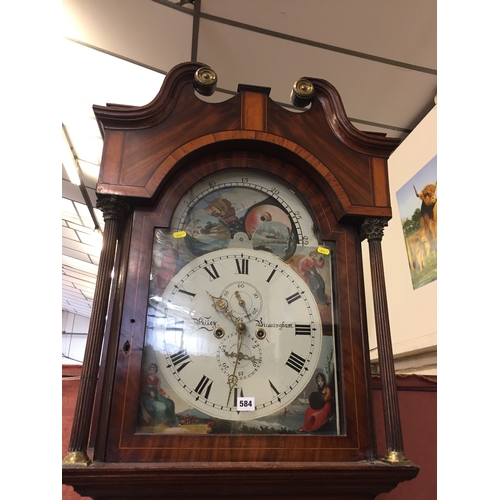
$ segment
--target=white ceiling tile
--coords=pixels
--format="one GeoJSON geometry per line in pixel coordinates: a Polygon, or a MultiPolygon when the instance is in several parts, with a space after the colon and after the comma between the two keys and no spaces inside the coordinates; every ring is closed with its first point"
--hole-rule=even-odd
{"type": "MultiPolygon", "coordinates": [[[[98,248],[94,245],[90,245],[79,241],[71,239],[63,238],[62,244],[63,248],[69,250],[83,253],[88,255],[99,256],[100,252],[100,248],[98,248]]],[[[67,252],[66,255],[70,255],[67,252]]]]}
{"type": "Polygon", "coordinates": [[[82,296],[81,300],[72,297],[71,302],[67,300],[63,299],[62,304],[63,308],[68,311],[85,317],[90,317],[91,313],[92,302],[87,300],[82,296]]]}
{"type": "Polygon", "coordinates": [[[92,263],[93,262],[96,266],[99,264],[99,255],[98,257],[90,255],[90,259],[92,263]]]}
{"type": "Polygon", "coordinates": [[[84,297],[80,290],[72,286],[68,286],[63,283],[62,287],[65,294],[73,299],[83,299],[84,297]]]}
{"type": "MultiPolygon", "coordinates": [[[[74,203],[71,199],[67,199],[63,197],[62,200],[62,218],[66,220],[70,221],[76,224],[81,224],[81,220],[75,207],[74,203]]],[[[64,187],[64,180],[63,185],[64,187]]]]}
{"type": "MultiPolygon", "coordinates": [[[[78,233],[78,237],[82,243],[92,247],[98,251],[97,255],[99,254],[102,246],[102,235],[98,232],[89,233],[83,231],[78,233]]],[[[92,254],[95,255],[94,251],[92,254]]]]}
{"type": "Polygon", "coordinates": [[[63,266],[67,266],[74,269],[97,275],[97,266],[82,260],[69,256],[62,254],[62,262],[63,266]]]}
{"type": "Polygon", "coordinates": [[[119,58],[65,39],[62,44],[65,68],[62,77],[64,103],[63,112],[63,120],[68,126],[82,131],[91,128],[91,136],[98,138],[100,134],[92,107],[95,104],[103,106],[110,103],[140,106],[147,104],[156,96],[164,78],[164,74],[131,63],[119,58]]]}
{"type": "Polygon", "coordinates": [[[83,224],[84,225],[89,228],[94,228],[94,222],[89,211],[89,209],[85,204],[76,202],[74,204],[78,215],[83,224]]]}
{"type": "MultiPolygon", "coordinates": [[[[63,179],[62,184],[62,197],[68,201],[72,200],[76,200],[80,202],[80,203],[84,203],[84,199],[79,187],[73,184],[68,180],[63,179]]],[[[71,221],[78,217],[76,210],[68,203],[63,206],[63,213],[67,213],[72,215],[71,221]]]]}
{"type": "Polygon", "coordinates": [[[66,128],[73,147],[74,154],[77,160],[81,160],[79,164],[82,169],[81,164],[85,162],[99,166],[101,161],[103,144],[102,138],[84,132],[77,127],[73,127],[69,125],[66,128]]]}
{"type": "Polygon", "coordinates": [[[91,235],[95,233],[95,231],[93,227],[89,227],[83,226],[81,224],[73,222],[74,221],[68,221],[67,224],[69,228],[73,229],[79,233],[79,234],[83,232],[89,235],[91,235]]]}
{"type": "Polygon", "coordinates": [[[86,291],[89,293],[94,293],[95,287],[95,282],[91,283],[92,282],[86,282],[82,280],[78,280],[74,278],[66,277],[63,275],[62,279],[62,283],[63,287],[69,288],[73,288],[86,291]]]}
{"type": "Polygon", "coordinates": [[[74,240],[79,241],[79,239],[77,233],[72,229],[63,226],[62,229],[62,234],[63,238],[70,239],[74,240]]]}
{"type": "Polygon", "coordinates": [[[99,163],[90,163],[83,160],[79,160],[79,164],[83,178],[83,180],[86,186],[91,186],[95,191],[96,184],[98,179],[100,164],[100,156],[99,159],[99,163]]]}
{"type": "MultiPolygon", "coordinates": [[[[209,64],[218,74],[218,86],[235,92],[238,84],[243,83],[271,87],[271,99],[288,104],[291,90],[294,82],[303,76],[325,79],[334,85],[340,94],[349,117],[395,127],[406,128],[411,125],[406,117],[428,105],[428,110],[433,106],[432,98],[435,93],[436,76],[410,71],[366,60],[351,58],[345,55],[305,46],[285,40],[274,40],[268,37],[207,21],[202,20],[200,26],[200,57],[204,63],[209,64]],[[411,113],[407,112],[409,106],[413,106],[411,113]],[[245,65],[240,64],[240,60],[245,60],[245,65]]],[[[390,136],[398,136],[389,129],[390,136]]]]}
{"type": "Polygon", "coordinates": [[[62,248],[62,252],[64,257],[70,257],[76,260],[77,259],[90,264],[90,259],[87,253],[76,250],[70,247],[75,243],[70,240],[68,240],[64,239],[62,243],[63,243],[62,248]],[[65,246],[65,243],[69,243],[72,245],[70,246],[65,246]]]}
{"type": "Polygon", "coordinates": [[[86,290],[82,289],[82,293],[85,298],[90,301],[92,301],[94,298],[94,290],[86,290]]]}
{"type": "Polygon", "coordinates": [[[430,68],[436,69],[437,19],[437,0],[351,0],[347,1],[319,0],[308,2],[301,0],[218,0],[201,3],[201,12],[299,38],[307,39],[337,47],[430,68]]]}
{"type": "Polygon", "coordinates": [[[74,282],[78,282],[80,281],[86,283],[95,285],[96,281],[97,271],[97,266],[93,266],[93,272],[88,272],[88,270],[81,270],[70,267],[63,265],[63,276],[70,279],[74,282]]]}
{"type": "Polygon", "coordinates": [[[168,70],[175,65],[190,59],[193,17],[153,2],[142,0],[88,0],[63,0],[63,36],[79,40],[91,45],[96,46],[134,61],[138,61],[153,68],[168,70]]]}

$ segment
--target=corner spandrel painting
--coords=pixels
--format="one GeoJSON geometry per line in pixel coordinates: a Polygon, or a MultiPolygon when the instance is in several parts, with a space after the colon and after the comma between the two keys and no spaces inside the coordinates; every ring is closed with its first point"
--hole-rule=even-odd
{"type": "Polygon", "coordinates": [[[405,184],[396,193],[407,254],[412,283],[414,290],[434,281],[437,280],[437,155],[431,160],[405,184]]]}
{"type": "MultiPolygon", "coordinates": [[[[295,194],[261,174],[249,175],[235,171],[230,174],[216,175],[197,185],[181,200],[174,215],[171,229],[156,228],[152,252],[148,317],[143,357],[140,396],[138,404],[137,431],[142,433],[239,434],[318,433],[335,435],[340,433],[339,397],[332,299],[332,261],[335,257],[335,249],[322,246],[318,241],[311,216],[295,194]],[[301,393],[291,391],[293,400],[276,404],[277,411],[267,411],[265,416],[253,419],[251,413],[222,418],[221,411],[185,398],[181,388],[183,368],[195,357],[192,342],[214,345],[212,364],[229,374],[232,370],[243,379],[252,377],[260,370],[259,328],[270,336],[294,330],[297,339],[303,333],[310,333],[310,327],[284,317],[279,321],[268,322],[261,309],[268,306],[267,292],[252,282],[252,276],[228,282],[214,295],[203,300],[213,302],[213,307],[205,308],[200,315],[192,308],[177,312],[171,304],[167,313],[158,311],[168,309],[166,296],[177,290],[180,275],[185,283],[202,261],[219,265],[217,260],[209,260],[215,255],[231,256],[233,249],[250,258],[236,259],[236,271],[244,277],[249,265],[254,270],[277,257],[289,275],[304,283],[321,320],[320,352],[306,378],[301,379],[301,393]],[[237,349],[238,336],[229,330],[224,315],[233,319],[236,327],[242,323],[249,340],[237,349]],[[217,315],[217,299],[225,308],[217,315]]],[[[208,370],[201,375],[196,388],[202,399],[210,400],[214,390],[221,390],[208,370]]],[[[278,371],[265,378],[265,390],[278,393],[277,387],[280,375],[278,371]]],[[[244,392],[236,386],[229,388],[228,403],[237,405],[238,395],[247,404],[244,392]]],[[[204,271],[216,279],[219,268],[208,266],[204,271]]],[[[302,357],[298,355],[287,363],[294,368],[300,365],[302,357]]],[[[200,357],[212,351],[205,345],[200,350],[200,357]]],[[[189,290],[180,290],[186,295],[196,293],[189,290]]]]}

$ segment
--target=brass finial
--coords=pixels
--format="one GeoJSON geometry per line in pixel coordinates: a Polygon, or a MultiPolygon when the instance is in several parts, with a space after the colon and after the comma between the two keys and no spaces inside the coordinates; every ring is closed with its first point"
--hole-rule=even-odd
{"type": "Polygon", "coordinates": [[[194,76],[195,82],[195,89],[201,94],[205,96],[209,96],[214,93],[217,81],[217,75],[214,70],[209,67],[201,67],[196,71],[194,76]]]}
{"type": "Polygon", "coordinates": [[[301,78],[294,83],[290,99],[291,99],[292,104],[298,107],[305,107],[310,104],[314,95],[314,87],[312,83],[308,80],[304,78],[301,78]]]}

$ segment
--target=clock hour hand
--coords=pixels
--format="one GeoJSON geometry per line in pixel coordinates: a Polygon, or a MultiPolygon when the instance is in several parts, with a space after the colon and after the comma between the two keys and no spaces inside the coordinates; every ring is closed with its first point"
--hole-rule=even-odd
{"type": "Polygon", "coordinates": [[[211,298],[213,302],[213,306],[215,310],[219,313],[226,314],[229,309],[229,305],[227,300],[221,297],[216,297],[212,295],[207,291],[208,294],[211,298]]]}
{"type": "Polygon", "coordinates": [[[233,312],[229,308],[229,304],[227,300],[221,297],[216,297],[212,295],[207,291],[207,292],[212,299],[214,308],[217,312],[222,314],[232,322],[238,329],[238,325],[243,323],[234,316],[233,312]]]}
{"type": "Polygon", "coordinates": [[[229,357],[237,357],[239,361],[240,360],[256,360],[255,356],[249,356],[240,352],[239,354],[233,352],[229,353],[228,351],[224,351],[225,355],[229,357]]]}

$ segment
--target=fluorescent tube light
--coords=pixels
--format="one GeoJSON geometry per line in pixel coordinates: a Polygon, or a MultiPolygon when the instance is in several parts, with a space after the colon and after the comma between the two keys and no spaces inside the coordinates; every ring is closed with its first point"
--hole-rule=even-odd
{"type": "Polygon", "coordinates": [[[79,186],[81,183],[77,164],[67,136],[67,134],[63,124],[62,128],[63,150],[62,149],[63,158],[62,162],[68,176],[72,184],[79,186]]]}

